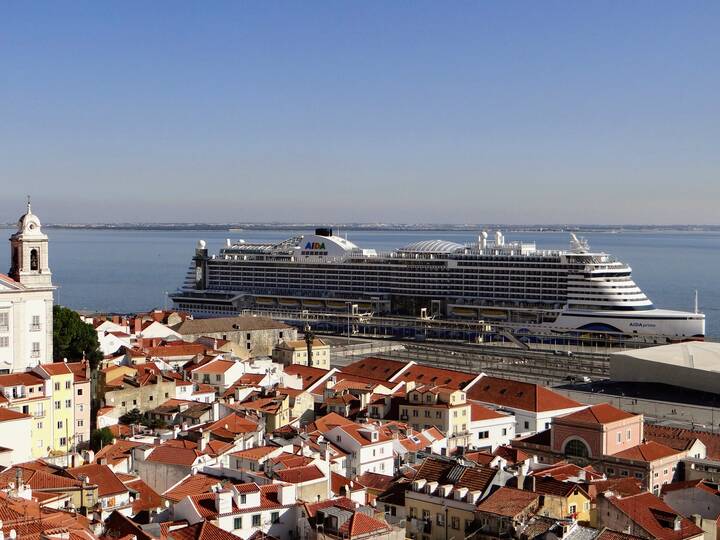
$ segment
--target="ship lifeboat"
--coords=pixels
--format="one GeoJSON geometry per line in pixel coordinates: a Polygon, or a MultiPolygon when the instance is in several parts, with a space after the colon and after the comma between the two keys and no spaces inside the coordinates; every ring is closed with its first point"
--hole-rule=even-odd
{"type": "Polygon", "coordinates": [[[452,314],[456,316],[463,317],[469,317],[476,318],[478,313],[476,309],[471,308],[459,307],[453,307],[452,310],[452,314]]]}
{"type": "Polygon", "coordinates": [[[307,300],[303,300],[303,304],[304,306],[313,307],[323,307],[324,303],[320,300],[308,299],[307,300]]]}
{"type": "Polygon", "coordinates": [[[279,301],[280,305],[287,306],[297,306],[301,303],[298,299],[292,298],[281,298],[279,301]]]}
{"type": "Polygon", "coordinates": [[[502,320],[507,319],[507,312],[503,310],[491,309],[481,309],[480,312],[480,316],[487,319],[491,319],[502,320]]]}
{"type": "Polygon", "coordinates": [[[273,298],[263,297],[256,297],[254,302],[258,305],[273,305],[275,304],[275,300],[273,298]]]}

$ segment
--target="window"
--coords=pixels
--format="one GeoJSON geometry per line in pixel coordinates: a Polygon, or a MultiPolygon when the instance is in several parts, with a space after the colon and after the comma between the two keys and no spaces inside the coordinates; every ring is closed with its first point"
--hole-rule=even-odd
{"type": "Polygon", "coordinates": [[[431,416],[431,411],[429,410],[425,410],[425,417],[430,418],[431,416]]]}
{"type": "Polygon", "coordinates": [[[255,527],[259,527],[261,524],[261,515],[259,514],[254,514],[252,517],[252,526],[255,527]]]}
{"type": "Polygon", "coordinates": [[[242,529],[242,517],[237,517],[235,518],[234,519],[234,529],[242,529]]]}
{"type": "Polygon", "coordinates": [[[32,345],[31,357],[36,358],[40,357],[40,343],[38,342],[33,342],[32,345]]]}
{"type": "Polygon", "coordinates": [[[667,475],[668,474],[668,470],[667,468],[663,470],[663,475],[667,475]]]}
{"type": "Polygon", "coordinates": [[[271,523],[277,523],[280,521],[280,517],[279,512],[272,512],[271,515],[271,523]]]}
{"type": "Polygon", "coordinates": [[[618,432],[617,435],[617,443],[621,443],[622,441],[622,437],[620,432],[618,432]]]}
{"type": "Polygon", "coordinates": [[[167,391],[164,395],[165,398],[168,398],[169,397],[169,393],[167,391]]]}
{"type": "Polygon", "coordinates": [[[283,333],[281,330],[279,333],[279,339],[282,339],[283,337],[283,333]]]}
{"type": "Polygon", "coordinates": [[[634,475],[635,478],[642,480],[644,476],[643,473],[639,472],[635,472],[634,475]]]}
{"type": "Polygon", "coordinates": [[[31,271],[37,271],[39,268],[38,254],[38,250],[36,249],[31,249],[30,254],[30,267],[31,271]]]}
{"type": "Polygon", "coordinates": [[[240,496],[240,500],[241,504],[246,504],[246,500],[247,498],[246,494],[241,494],[240,496]]]}
{"type": "Polygon", "coordinates": [[[529,426],[529,421],[525,421],[524,424],[524,429],[529,429],[530,425],[529,426]]]}
{"type": "Polygon", "coordinates": [[[0,331],[5,332],[9,331],[9,313],[7,312],[0,312],[0,331]]]}
{"type": "Polygon", "coordinates": [[[71,383],[72,385],[71,381],[66,381],[65,384],[65,389],[70,389],[71,387],[71,383]]]}
{"type": "Polygon", "coordinates": [[[83,412],[84,410],[84,406],[83,404],[79,404],[78,406],[78,410],[79,412],[83,412]]]}
{"type": "Polygon", "coordinates": [[[481,439],[487,439],[489,436],[489,431],[483,431],[478,433],[478,438],[481,439]]]}
{"type": "Polygon", "coordinates": [[[566,443],[565,450],[565,454],[570,456],[581,457],[588,457],[590,454],[589,450],[585,443],[577,439],[573,439],[566,443]]]}
{"type": "Polygon", "coordinates": [[[632,436],[632,434],[631,429],[628,429],[626,435],[628,441],[631,440],[632,436]]]}
{"type": "Polygon", "coordinates": [[[67,408],[71,408],[72,406],[72,400],[68,399],[66,400],[65,401],[65,407],[67,408]]]}
{"type": "Polygon", "coordinates": [[[437,513],[436,516],[436,524],[439,526],[444,526],[444,514],[442,513],[437,513]]]}
{"type": "Polygon", "coordinates": [[[419,411],[415,409],[414,411],[413,409],[413,416],[416,417],[419,415],[418,412],[419,411]]]}
{"type": "Polygon", "coordinates": [[[121,404],[122,407],[126,407],[126,402],[124,401],[122,401],[121,404]]]}
{"type": "Polygon", "coordinates": [[[629,474],[630,473],[626,470],[620,470],[620,476],[625,477],[627,477],[629,474]]]}
{"type": "Polygon", "coordinates": [[[507,435],[507,428],[502,428],[502,435],[505,436],[507,435]]]}
{"type": "Polygon", "coordinates": [[[33,315],[32,318],[31,326],[30,330],[33,331],[39,331],[40,329],[40,316],[36,315],[33,315]]]}
{"type": "Polygon", "coordinates": [[[457,415],[457,410],[453,411],[453,417],[456,418],[457,418],[458,414],[457,415]]]}
{"type": "Polygon", "coordinates": [[[614,468],[610,467],[609,466],[606,470],[607,475],[613,475],[615,472],[614,468]]]}
{"type": "Polygon", "coordinates": [[[40,430],[43,428],[43,422],[37,422],[37,429],[40,430]]]}
{"type": "Polygon", "coordinates": [[[577,508],[575,504],[570,504],[569,507],[569,513],[571,514],[575,514],[577,510],[577,508]]]}
{"type": "Polygon", "coordinates": [[[133,399],[133,405],[136,405],[137,404],[137,400],[135,399],[133,399]]]}
{"type": "Polygon", "coordinates": [[[251,335],[252,334],[248,333],[246,335],[246,340],[250,341],[249,340],[251,339],[251,335]]]}
{"type": "Polygon", "coordinates": [[[63,427],[63,421],[61,420],[57,422],[57,427],[58,429],[62,429],[63,427]]]}
{"type": "Polygon", "coordinates": [[[550,429],[550,422],[546,422],[545,425],[545,429],[547,429],[545,430],[550,429]]]}
{"type": "Polygon", "coordinates": [[[54,403],[54,407],[57,411],[58,410],[61,408],[61,401],[55,401],[54,403]]]}
{"type": "Polygon", "coordinates": [[[154,401],[154,396],[150,395],[149,397],[149,401],[154,401]]]}
{"type": "Polygon", "coordinates": [[[451,528],[457,530],[461,529],[460,528],[460,518],[456,516],[451,516],[451,528]]]}
{"type": "Polygon", "coordinates": [[[409,507],[409,511],[410,515],[411,518],[415,518],[417,516],[416,509],[415,507],[409,507]]]}
{"type": "Polygon", "coordinates": [[[77,422],[77,426],[79,427],[83,427],[84,423],[84,421],[82,420],[78,420],[77,422]]]}
{"type": "Polygon", "coordinates": [[[246,348],[247,350],[251,350],[251,343],[249,342],[246,343],[246,348]]]}
{"type": "Polygon", "coordinates": [[[60,446],[65,446],[67,445],[67,441],[66,437],[61,437],[59,442],[60,446]]]}
{"type": "Polygon", "coordinates": [[[84,395],[83,394],[83,389],[79,388],[77,391],[77,395],[80,396],[84,395]]]}
{"type": "Polygon", "coordinates": [[[436,418],[442,418],[442,412],[440,411],[436,411],[436,418]]]}
{"type": "Polygon", "coordinates": [[[5,348],[9,347],[9,337],[7,336],[0,336],[0,348],[5,348]]]}
{"type": "Polygon", "coordinates": [[[54,389],[55,391],[59,391],[60,389],[60,384],[59,382],[55,382],[54,385],[54,389]]]}

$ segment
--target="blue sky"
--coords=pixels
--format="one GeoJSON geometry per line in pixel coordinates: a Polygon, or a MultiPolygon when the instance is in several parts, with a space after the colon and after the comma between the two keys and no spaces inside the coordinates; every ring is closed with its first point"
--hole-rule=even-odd
{"type": "Polygon", "coordinates": [[[5,2],[0,11],[0,220],[13,221],[29,192],[44,221],[323,221],[501,223],[718,223],[720,196],[720,2],[422,2],[5,2]]]}

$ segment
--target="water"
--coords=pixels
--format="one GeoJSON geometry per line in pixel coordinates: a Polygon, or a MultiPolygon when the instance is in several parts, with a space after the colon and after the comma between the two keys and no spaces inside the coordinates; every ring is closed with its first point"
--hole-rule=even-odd
{"type": "MultiPolygon", "coordinates": [[[[171,304],[166,298],[166,291],[174,291],[183,281],[198,239],[206,240],[211,253],[217,253],[227,237],[244,239],[248,241],[278,241],[299,233],[295,231],[264,230],[236,232],[218,231],[133,231],[48,229],[47,233],[50,239],[50,265],[53,272],[53,280],[59,287],[55,297],[58,302],[73,308],[104,312],[137,312],[171,304]]],[[[720,340],[720,283],[717,278],[717,271],[720,267],[720,232],[623,232],[619,233],[593,233],[585,235],[592,249],[606,251],[632,266],[635,281],[659,308],[693,310],[695,288],[699,291],[700,308],[707,316],[707,336],[720,340]]],[[[361,246],[380,250],[396,248],[421,239],[441,238],[462,243],[475,241],[475,234],[463,231],[348,231],[348,238],[361,246]]],[[[535,241],[539,248],[564,248],[568,246],[567,233],[506,233],[507,240],[535,241]]],[[[9,244],[0,251],[0,270],[9,268],[9,244]]],[[[12,231],[5,230],[8,237],[12,231]]]]}

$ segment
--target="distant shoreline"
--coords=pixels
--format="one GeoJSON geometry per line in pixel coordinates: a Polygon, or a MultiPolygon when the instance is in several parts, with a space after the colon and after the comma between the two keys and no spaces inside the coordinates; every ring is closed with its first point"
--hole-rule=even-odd
{"type": "MultiPolygon", "coordinates": [[[[49,223],[42,226],[46,229],[128,231],[226,231],[230,232],[280,230],[307,231],[319,227],[330,227],[344,231],[386,231],[390,232],[439,231],[476,232],[482,230],[493,230],[498,229],[510,232],[580,232],[611,233],[634,232],[720,232],[720,225],[614,225],[610,224],[600,225],[523,225],[501,224],[376,224],[351,223],[337,224],[317,223],[252,223],[222,224],[198,223],[119,223],[75,224],[49,223]]],[[[0,224],[0,228],[14,229],[16,224],[0,224]]]]}

